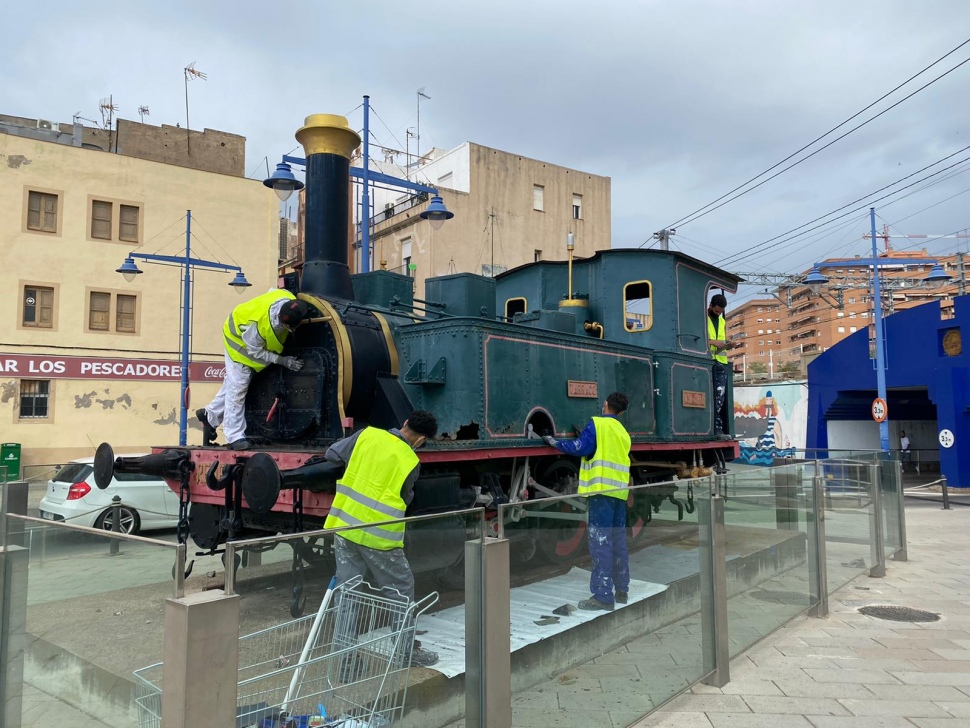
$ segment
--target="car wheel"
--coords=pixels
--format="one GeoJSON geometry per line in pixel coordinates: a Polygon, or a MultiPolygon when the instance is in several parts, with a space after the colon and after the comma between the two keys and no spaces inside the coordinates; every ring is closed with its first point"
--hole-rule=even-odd
{"type": "MultiPolygon", "coordinates": [[[[119,530],[123,533],[133,535],[137,534],[140,529],[140,518],[136,510],[122,505],[118,510],[119,514],[119,530]]],[[[106,531],[110,531],[114,530],[114,513],[115,509],[112,506],[102,513],[98,518],[95,524],[95,528],[102,529],[106,531]]]]}

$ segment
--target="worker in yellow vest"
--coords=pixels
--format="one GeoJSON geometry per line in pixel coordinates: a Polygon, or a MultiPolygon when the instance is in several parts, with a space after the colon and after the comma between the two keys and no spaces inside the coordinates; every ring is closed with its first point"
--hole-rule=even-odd
{"type": "Polygon", "coordinates": [[[713,359],[714,421],[714,436],[724,439],[730,439],[730,423],[726,395],[731,367],[725,352],[738,346],[738,343],[727,340],[724,314],[727,304],[726,297],[722,294],[713,294],[708,310],[708,344],[710,353],[713,359]]]}
{"type": "MultiPolygon", "coordinates": [[[[368,427],[334,443],[326,453],[326,460],[345,467],[344,474],[338,479],[335,497],[325,523],[326,529],[357,525],[361,528],[339,532],[334,537],[337,586],[359,575],[380,589],[399,593],[410,601],[414,601],[414,577],[404,551],[405,524],[401,522],[381,525],[371,525],[403,518],[414,494],[414,486],[420,474],[420,463],[414,451],[437,434],[437,421],[430,412],[418,410],[411,414],[400,429],[386,430],[368,427]]],[[[416,641],[411,653],[411,664],[426,667],[437,663],[437,654],[421,648],[416,641]]]]}
{"type": "Polygon", "coordinates": [[[578,602],[579,609],[613,611],[616,603],[627,604],[630,579],[626,532],[626,512],[630,474],[630,455],[631,437],[617,418],[628,408],[628,398],[624,393],[614,392],[608,396],[603,406],[601,417],[592,417],[580,435],[576,439],[560,441],[551,436],[544,436],[546,443],[564,453],[582,458],[578,492],[587,495],[587,529],[592,568],[590,583],[591,598],[578,602]]]}
{"type": "Polygon", "coordinates": [[[245,436],[245,400],[253,374],[274,363],[298,372],[304,363],[294,356],[282,356],[283,347],[289,335],[307,315],[308,306],[288,290],[274,289],[235,307],[224,324],[225,374],[222,385],[212,402],[195,413],[203,427],[203,445],[212,445],[216,439],[216,428],[221,424],[229,448],[235,450],[249,449],[250,445],[245,436]]]}

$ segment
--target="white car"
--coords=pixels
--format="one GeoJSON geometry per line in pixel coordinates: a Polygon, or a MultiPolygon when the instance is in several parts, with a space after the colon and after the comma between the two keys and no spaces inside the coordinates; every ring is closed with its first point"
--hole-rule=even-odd
{"type": "Polygon", "coordinates": [[[107,530],[113,530],[112,497],[121,496],[120,530],[125,533],[135,534],[142,530],[175,528],[178,518],[178,497],[161,478],[154,476],[116,472],[109,486],[102,491],[95,483],[93,472],[93,456],[75,460],[61,468],[48,483],[47,490],[39,505],[40,518],[107,530]]]}

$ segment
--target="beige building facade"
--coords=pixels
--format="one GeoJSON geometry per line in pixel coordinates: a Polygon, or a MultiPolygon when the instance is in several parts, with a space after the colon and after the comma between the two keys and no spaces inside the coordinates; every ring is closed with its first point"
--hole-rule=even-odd
{"type": "MultiPolygon", "coordinates": [[[[447,207],[456,216],[436,229],[419,215],[430,203],[425,199],[399,194],[375,199],[372,244],[374,266],[411,275],[415,280],[415,297],[423,298],[426,278],[460,272],[492,275],[537,260],[563,260],[567,258],[567,233],[574,234],[576,257],[587,257],[611,246],[611,179],[469,142],[447,152],[433,151],[410,178],[438,189],[447,207]]],[[[353,257],[352,270],[359,270],[360,254],[353,257]]]]}
{"type": "MultiPolygon", "coordinates": [[[[187,210],[193,211],[192,257],[241,266],[252,286],[241,298],[228,285],[230,274],[194,268],[191,408],[204,406],[217,390],[222,377],[222,324],[235,304],[275,285],[279,234],[278,205],[275,195],[258,181],[0,131],[0,308],[8,318],[0,338],[0,439],[23,444],[23,463],[57,463],[92,454],[99,441],[109,441],[121,452],[144,452],[151,446],[178,443],[182,267],[137,262],[143,272],[130,283],[115,271],[130,252],[184,255],[187,210]]],[[[191,418],[188,444],[201,443],[198,425],[191,418]]]]}

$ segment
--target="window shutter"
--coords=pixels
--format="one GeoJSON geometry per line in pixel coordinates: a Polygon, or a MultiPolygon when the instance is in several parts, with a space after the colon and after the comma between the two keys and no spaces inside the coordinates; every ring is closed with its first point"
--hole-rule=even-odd
{"type": "Polygon", "coordinates": [[[107,331],[109,327],[110,294],[99,292],[93,292],[90,294],[89,327],[92,330],[102,330],[107,331]]]}
{"type": "Polygon", "coordinates": [[[110,202],[97,201],[93,201],[92,206],[92,217],[91,238],[111,240],[111,220],[112,206],[110,202]]]}
{"type": "Polygon", "coordinates": [[[116,318],[116,331],[122,332],[135,333],[135,328],[136,296],[132,295],[118,294],[116,302],[117,309],[116,318]]]}
{"type": "Polygon", "coordinates": [[[131,205],[120,205],[120,220],[119,239],[130,242],[138,242],[139,212],[139,208],[131,205]]]}

